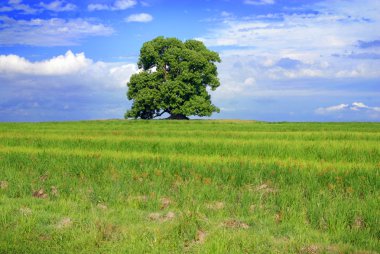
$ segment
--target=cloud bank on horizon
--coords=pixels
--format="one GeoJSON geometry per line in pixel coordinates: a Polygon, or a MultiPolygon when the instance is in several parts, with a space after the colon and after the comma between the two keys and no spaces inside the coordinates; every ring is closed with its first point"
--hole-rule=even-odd
{"type": "Polygon", "coordinates": [[[136,63],[142,43],[160,35],[182,39],[197,39],[202,41],[211,49],[220,53],[222,60],[218,67],[221,86],[212,94],[213,102],[221,108],[221,114],[215,114],[212,118],[233,118],[278,121],[380,121],[380,31],[380,2],[374,0],[330,1],[289,1],[271,0],[211,1],[129,0],[96,1],[44,0],[34,4],[20,0],[11,0],[0,3],[0,121],[39,121],[122,118],[125,111],[130,105],[126,97],[126,83],[131,75],[138,71],[136,63]]]}

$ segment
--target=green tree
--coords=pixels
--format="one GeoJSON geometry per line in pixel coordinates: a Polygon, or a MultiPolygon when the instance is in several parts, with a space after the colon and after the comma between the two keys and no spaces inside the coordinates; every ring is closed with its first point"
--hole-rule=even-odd
{"type": "Polygon", "coordinates": [[[202,42],[195,40],[188,40],[183,42],[175,38],[170,38],[158,37],[150,41],[144,43],[140,51],[140,55],[138,65],[140,72],[132,75],[127,85],[129,89],[127,93],[128,100],[134,100],[131,109],[126,112],[125,118],[132,118],[151,119],[162,115],[168,113],[172,119],[187,119],[187,117],[192,115],[203,116],[211,116],[212,113],[221,111],[216,106],[211,103],[211,97],[206,89],[209,87],[214,91],[220,84],[217,74],[217,68],[215,63],[221,61],[218,53],[208,50],[202,42]]]}

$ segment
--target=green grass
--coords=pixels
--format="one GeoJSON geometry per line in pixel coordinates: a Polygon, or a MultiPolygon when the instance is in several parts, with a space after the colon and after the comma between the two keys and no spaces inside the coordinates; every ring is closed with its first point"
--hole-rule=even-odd
{"type": "Polygon", "coordinates": [[[0,123],[0,253],[259,253],[379,253],[380,246],[380,123],[268,123],[248,121],[102,121],[47,123],[0,123]]]}

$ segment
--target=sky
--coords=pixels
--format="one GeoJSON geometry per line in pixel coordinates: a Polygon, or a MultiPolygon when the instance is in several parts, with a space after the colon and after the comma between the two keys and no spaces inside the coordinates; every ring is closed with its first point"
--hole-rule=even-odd
{"type": "Polygon", "coordinates": [[[202,41],[210,49],[219,53],[222,62],[217,65],[221,86],[211,93],[213,103],[222,110],[212,115],[213,119],[247,119],[269,121],[380,121],[380,1],[376,0],[304,0],[147,0],[0,0],[0,121],[61,121],[123,118],[125,112],[133,103],[126,98],[127,83],[131,75],[139,71],[136,64],[142,44],[158,36],[175,37],[182,40],[195,39],[202,41]]]}

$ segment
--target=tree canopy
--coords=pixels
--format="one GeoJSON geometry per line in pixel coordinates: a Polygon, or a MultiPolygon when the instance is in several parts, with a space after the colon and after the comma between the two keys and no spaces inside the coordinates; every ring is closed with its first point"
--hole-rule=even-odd
{"type": "Polygon", "coordinates": [[[206,48],[202,42],[195,40],[188,40],[184,42],[175,38],[170,38],[158,37],[150,41],[144,43],[141,49],[138,64],[140,72],[132,75],[127,85],[128,89],[127,96],[129,100],[134,100],[131,109],[126,112],[125,117],[132,118],[151,119],[162,115],[166,113],[170,114],[170,118],[179,119],[185,119],[189,116],[193,115],[202,116],[210,116],[214,112],[220,112],[219,108],[212,104],[210,95],[207,90],[209,86],[211,90],[215,90],[220,84],[217,74],[217,68],[215,63],[222,61],[217,53],[206,48]]]}

